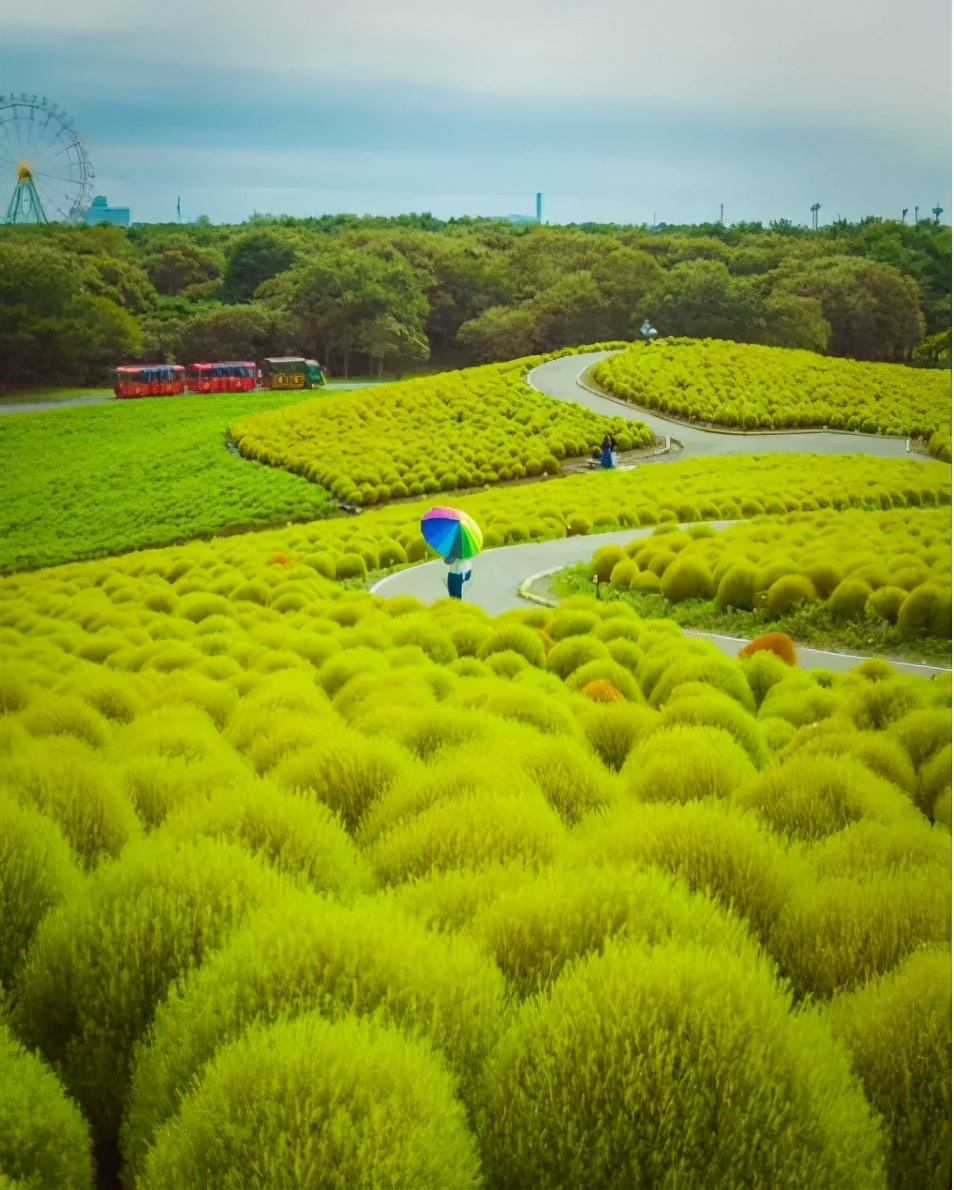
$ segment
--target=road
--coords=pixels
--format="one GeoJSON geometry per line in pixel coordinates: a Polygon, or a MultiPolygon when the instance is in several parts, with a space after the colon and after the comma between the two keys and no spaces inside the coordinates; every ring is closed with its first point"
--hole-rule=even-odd
{"type": "MultiPolygon", "coordinates": [[[[726,434],[687,427],[594,393],[578,385],[579,373],[608,352],[564,357],[540,366],[529,373],[529,382],[540,391],[559,399],[577,401],[600,413],[645,421],[660,437],[668,434],[681,440],[685,449],[675,454],[657,456],[652,463],[710,454],[767,452],[870,453],[881,457],[922,458],[906,453],[904,440],[843,433],[726,434]]],[[[529,577],[588,559],[599,546],[612,543],[624,546],[633,539],[652,534],[654,526],[497,548],[483,553],[474,562],[473,578],[466,588],[467,598],[494,615],[528,604],[517,592],[529,577]]],[[[446,595],[444,562],[429,562],[397,572],[376,583],[371,591],[384,596],[411,594],[427,604],[446,595]]],[[[799,648],[799,663],[805,668],[823,668],[845,671],[857,664],[863,657],[799,648]]],[[[734,657],[745,641],[701,632],[726,654],[734,657]]],[[[899,671],[929,676],[947,669],[896,661],[899,671]]],[[[715,528],[724,528],[728,522],[712,522],[715,528]]]]}

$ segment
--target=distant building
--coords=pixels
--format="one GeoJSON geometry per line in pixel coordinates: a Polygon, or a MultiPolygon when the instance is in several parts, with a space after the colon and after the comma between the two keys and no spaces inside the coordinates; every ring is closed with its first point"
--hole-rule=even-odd
{"type": "Polygon", "coordinates": [[[507,216],[508,223],[517,224],[532,224],[538,222],[535,216],[519,214],[511,214],[507,216]]]}
{"type": "Polygon", "coordinates": [[[86,222],[91,225],[103,223],[108,223],[121,226],[129,226],[130,220],[130,207],[120,207],[112,208],[108,206],[107,197],[99,195],[93,198],[90,208],[86,211],[86,222]]]}

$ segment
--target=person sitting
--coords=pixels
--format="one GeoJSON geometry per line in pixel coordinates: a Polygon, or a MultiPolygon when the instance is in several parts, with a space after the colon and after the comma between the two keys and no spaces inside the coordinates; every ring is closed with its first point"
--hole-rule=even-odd
{"type": "Polygon", "coordinates": [[[613,469],[616,465],[616,441],[614,436],[608,433],[604,437],[600,450],[600,464],[603,469],[613,469]]]}

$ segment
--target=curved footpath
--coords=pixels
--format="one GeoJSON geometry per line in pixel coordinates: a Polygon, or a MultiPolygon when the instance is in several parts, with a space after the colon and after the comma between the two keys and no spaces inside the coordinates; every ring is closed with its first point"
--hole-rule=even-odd
{"type": "MultiPolygon", "coordinates": [[[[672,459],[715,454],[784,452],[845,454],[866,453],[882,457],[919,459],[923,456],[907,453],[905,440],[850,433],[810,432],[775,434],[738,434],[708,431],[676,423],[611,398],[600,396],[578,383],[581,372],[610,352],[598,352],[564,357],[539,366],[528,375],[528,382],[540,392],[563,400],[576,401],[599,413],[643,421],[657,434],[677,437],[685,449],[677,455],[661,455],[645,462],[658,463],[672,459]]],[[[656,526],[556,539],[488,550],[475,561],[472,581],[466,587],[467,598],[493,615],[527,604],[518,591],[528,579],[590,558],[595,550],[606,543],[624,546],[634,539],[652,534],[656,526]]],[[[433,560],[395,573],[375,583],[371,592],[385,596],[409,594],[428,604],[446,595],[444,563],[433,560]]],[[[860,656],[800,648],[798,654],[801,667],[847,671],[864,659],[860,656]]],[[[746,641],[710,633],[686,633],[706,637],[732,658],[746,641]]],[[[898,671],[925,676],[946,672],[946,668],[896,661],[898,671]]],[[[718,529],[729,522],[711,522],[718,529]]]]}

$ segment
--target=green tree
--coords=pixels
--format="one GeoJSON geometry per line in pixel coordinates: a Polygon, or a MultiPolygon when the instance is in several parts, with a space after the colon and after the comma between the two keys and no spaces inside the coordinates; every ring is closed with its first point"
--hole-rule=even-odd
{"type": "Polygon", "coordinates": [[[556,350],[562,347],[595,342],[605,339],[610,320],[609,306],[590,272],[579,271],[563,277],[528,304],[534,315],[533,344],[536,350],[542,352],[556,350]]]}
{"type": "Polygon", "coordinates": [[[823,316],[821,306],[817,299],[789,294],[772,294],[765,300],[765,332],[760,342],[770,346],[806,349],[821,353],[825,351],[831,335],[831,326],[823,316]]]}
{"type": "Polygon", "coordinates": [[[250,302],[260,286],[290,268],[296,260],[297,254],[294,244],[285,236],[269,230],[260,230],[246,233],[231,244],[223,277],[221,291],[223,300],[229,303],[250,302]]]}
{"type": "Polygon", "coordinates": [[[294,333],[283,326],[283,320],[270,310],[260,304],[220,306],[197,315],[184,324],[179,333],[176,354],[181,363],[220,360],[259,360],[268,356],[296,350],[294,333]]]}
{"type": "Polygon", "coordinates": [[[762,342],[766,331],[764,302],[752,281],[744,277],[733,277],[724,262],[698,259],[678,264],[663,277],[659,285],[647,298],[644,308],[636,317],[647,316],[661,335],[725,339],[743,342],[762,342]]]}
{"type": "Polygon", "coordinates": [[[385,359],[404,365],[428,361],[430,357],[429,343],[423,332],[401,322],[390,313],[384,313],[362,324],[359,347],[368,354],[377,367],[377,375],[382,376],[385,359]]]}
{"type": "Polygon", "coordinates": [[[901,361],[908,358],[924,336],[925,323],[919,304],[919,293],[917,283],[893,266],[854,257],[835,256],[811,264],[781,277],[775,290],[818,299],[824,317],[833,328],[827,351],[831,354],[867,360],[901,361]]]}
{"type": "Polygon", "coordinates": [[[54,383],[68,384],[101,383],[107,379],[109,367],[118,364],[139,350],[142,341],[135,318],[109,297],[96,295],[89,272],[69,253],[37,237],[0,238],[0,386],[7,388],[54,383]]]}
{"type": "Polygon", "coordinates": [[[662,270],[656,261],[646,252],[619,245],[602,256],[589,270],[602,298],[605,310],[601,323],[600,339],[623,339],[630,337],[634,312],[643,304],[647,295],[661,280],[662,270]]]}
{"type": "Polygon", "coordinates": [[[217,250],[199,247],[184,236],[167,242],[156,252],[145,259],[143,263],[151,282],[159,294],[172,296],[200,287],[207,287],[221,276],[224,265],[222,255],[217,250]]]}
{"type": "Polygon", "coordinates": [[[405,342],[410,345],[423,338],[427,304],[416,273],[399,254],[390,260],[355,249],[332,248],[262,287],[262,295],[274,308],[281,310],[306,350],[328,364],[333,357],[345,376],[349,375],[351,357],[356,351],[371,357],[366,345],[370,338],[380,339],[381,318],[388,314],[406,330],[405,342]],[[376,322],[379,329],[376,334],[371,328],[376,322]]]}
{"type": "Polygon", "coordinates": [[[464,355],[464,361],[468,364],[481,364],[525,357],[533,351],[532,335],[535,323],[534,314],[527,308],[496,306],[483,311],[479,316],[464,323],[457,332],[456,343],[464,355]]]}

